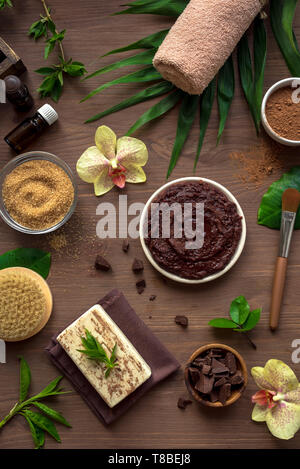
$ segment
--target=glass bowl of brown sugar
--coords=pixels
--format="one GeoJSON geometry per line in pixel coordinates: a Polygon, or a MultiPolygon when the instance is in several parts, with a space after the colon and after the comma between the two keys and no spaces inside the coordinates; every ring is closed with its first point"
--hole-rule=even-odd
{"type": "Polygon", "coordinates": [[[18,156],[5,165],[0,174],[0,216],[8,225],[18,231],[28,234],[46,234],[56,230],[66,223],[75,211],[78,197],[76,181],[72,171],[65,161],[50,153],[39,151],[31,151],[18,156]]]}

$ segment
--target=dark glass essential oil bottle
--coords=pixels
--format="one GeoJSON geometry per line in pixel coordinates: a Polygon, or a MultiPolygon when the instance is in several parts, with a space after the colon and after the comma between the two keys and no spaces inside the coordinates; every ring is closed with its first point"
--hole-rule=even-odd
{"type": "Polygon", "coordinates": [[[5,85],[6,89],[6,94],[7,100],[11,102],[18,110],[23,111],[27,111],[31,109],[34,103],[31,95],[27,87],[17,76],[13,75],[9,75],[4,78],[5,85]]]}
{"type": "Polygon", "coordinates": [[[24,120],[4,138],[5,142],[17,153],[21,152],[40,134],[46,129],[58,120],[58,115],[54,109],[49,104],[45,104],[40,108],[37,111],[32,117],[29,117],[24,120]]]}

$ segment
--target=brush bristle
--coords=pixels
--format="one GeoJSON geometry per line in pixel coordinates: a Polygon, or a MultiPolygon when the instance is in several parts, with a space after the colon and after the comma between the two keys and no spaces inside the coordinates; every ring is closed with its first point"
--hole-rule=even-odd
{"type": "Polygon", "coordinates": [[[282,210],[284,211],[297,212],[300,202],[300,192],[296,189],[290,188],[286,190],[285,190],[282,196],[282,210]]]}

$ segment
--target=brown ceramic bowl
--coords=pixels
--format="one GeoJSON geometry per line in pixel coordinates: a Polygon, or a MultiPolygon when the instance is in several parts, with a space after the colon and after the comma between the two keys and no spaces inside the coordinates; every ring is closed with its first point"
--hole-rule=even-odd
{"type": "Polygon", "coordinates": [[[223,349],[232,353],[233,353],[236,358],[237,362],[237,368],[240,369],[244,378],[244,384],[238,389],[233,391],[233,392],[224,405],[218,401],[214,403],[211,402],[202,398],[198,392],[194,388],[190,380],[188,369],[188,364],[184,371],[185,382],[189,392],[196,401],[204,405],[212,407],[224,407],[232,404],[238,400],[241,396],[243,392],[246,387],[248,380],[248,376],[246,364],[244,360],[240,354],[234,349],[229,346],[223,344],[213,343],[211,344],[205,345],[197,349],[191,356],[188,363],[189,364],[194,361],[197,357],[201,355],[206,351],[210,349],[215,348],[223,349]]]}

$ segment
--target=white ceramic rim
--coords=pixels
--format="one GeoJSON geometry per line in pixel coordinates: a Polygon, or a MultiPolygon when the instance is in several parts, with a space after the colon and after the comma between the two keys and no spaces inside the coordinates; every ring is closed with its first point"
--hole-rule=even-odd
{"type": "Polygon", "coordinates": [[[268,122],[265,111],[267,102],[270,96],[276,91],[281,88],[291,85],[296,80],[300,86],[300,77],[292,77],[290,78],[282,79],[271,86],[266,93],[263,99],[261,109],[261,118],[263,126],[267,134],[273,139],[277,142],[287,146],[294,146],[292,147],[300,146],[300,140],[293,140],[287,139],[281,136],[274,131],[268,122]]]}
{"type": "Polygon", "coordinates": [[[220,184],[210,179],[198,177],[183,177],[167,183],[154,192],[152,196],[148,200],[143,210],[140,221],[139,234],[142,247],[145,255],[148,260],[157,271],[166,277],[174,281],[186,284],[196,284],[207,283],[220,277],[230,270],[235,264],[239,258],[243,250],[246,239],[246,223],[244,214],[240,205],[236,199],[230,191],[220,184]],[[215,187],[224,193],[228,198],[231,201],[236,205],[238,213],[242,218],[242,231],[240,240],[236,251],[230,261],[223,270],[220,271],[215,274],[208,276],[202,279],[195,280],[183,278],[169,272],[160,267],[153,258],[145,242],[143,234],[143,228],[150,203],[158,196],[158,194],[171,185],[182,182],[186,182],[188,181],[203,181],[208,183],[215,187]]]}

